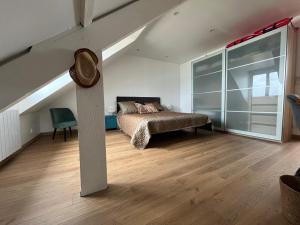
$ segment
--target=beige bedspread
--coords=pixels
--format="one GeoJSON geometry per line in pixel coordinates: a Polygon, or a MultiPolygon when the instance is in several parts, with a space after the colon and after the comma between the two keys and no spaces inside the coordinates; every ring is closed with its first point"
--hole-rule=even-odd
{"type": "Polygon", "coordinates": [[[205,125],[208,121],[208,116],[200,114],[186,113],[171,112],[167,111],[163,111],[163,112],[147,114],[132,114],[118,115],[118,123],[121,130],[125,133],[131,137],[131,142],[136,148],[143,149],[146,147],[151,137],[151,134],[161,133],[192,127],[196,127],[205,125]]]}

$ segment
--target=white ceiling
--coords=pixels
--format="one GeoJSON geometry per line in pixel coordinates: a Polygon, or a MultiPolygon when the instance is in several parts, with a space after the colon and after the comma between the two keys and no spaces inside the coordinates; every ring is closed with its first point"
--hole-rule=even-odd
{"type": "Polygon", "coordinates": [[[24,1],[20,0],[2,0],[0,3],[0,30],[1,28],[0,37],[0,60],[15,53],[23,50],[30,46],[52,37],[73,27],[79,23],[79,17],[77,14],[79,13],[78,0],[28,0],[24,1]]]}
{"type": "Polygon", "coordinates": [[[129,52],[131,54],[143,56],[177,63],[182,63],[207,53],[210,51],[223,47],[227,43],[252,32],[264,26],[283,18],[293,16],[300,14],[300,0],[211,0],[188,0],[148,27],[144,33],[129,52]],[[174,16],[175,11],[180,13],[174,16]]]}
{"type": "MultiPolygon", "coordinates": [[[[228,42],[244,35],[248,34],[265,25],[285,17],[294,16],[300,13],[300,0],[194,0],[188,0],[177,8],[149,26],[135,45],[128,53],[177,63],[181,63],[208,52],[213,49],[219,48],[223,46],[228,42]],[[174,17],[174,12],[180,12],[174,17]],[[213,29],[213,33],[209,31],[213,29]]],[[[12,55],[40,42],[70,29],[79,24],[80,4],[80,0],[28,0],[24,1],[16,0],[1,0],[0,5],[0,62],[5,58],[12,55]]],[[[131,1],[132,0],[95,0],[94,13],[94,17],[97,17],[131,1]]]]}
{"type": "MultiPolygon", "coordinates": [[[[0,0],[0,62],[4,59],[29,47],[59,34],[75,27],[80,21],[80,0],[0,0]]],[[[95,0],[94,15],[99,16],[112,10],[130,1],[128,0],[95,0]]]]}
{"type": "Polygon", "coordinates": [[[94,18],[98,17],[108,12],[109,12],[114,9],[127,3],[133,1],[131,0],[95,0],[94,12],[93,14],[94,18]]]}

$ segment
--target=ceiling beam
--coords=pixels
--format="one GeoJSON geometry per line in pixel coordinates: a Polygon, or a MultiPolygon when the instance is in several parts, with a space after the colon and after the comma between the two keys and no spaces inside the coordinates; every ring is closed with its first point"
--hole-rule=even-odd
{"type": "Polygon", "coordinates": [[[140,0],[132,0],[128,2],[119,6],[119,7],[113,9],[107,12],[105,12],[105,13],[94,18],[93,17],[93,22],[109,15],[110,14],[111,14],[117,11],[122,9],[123,8],[124,8],[133,3],[138,1],[140,0]]]}
{"type": "Polygon", "coordinates": [[[85,27],[89,26],[92,22],[93,18],[93,14],[94,4],[95,0],[81,0],[80,20],[81,25],[84,27],[85,27]]]}
{"type": "Polygon", "coordinates": [[[83,29],[79,27],[70,31],[48,40],[34,46],[29,53],[5,64],[0,67],[0,112],[14,104],[24,97],[29,95],[42,86],[58,77],[70,68],[74,62],[74,52],[79,48],[89,48],[99,55],[102,54],[102,50],[110,46],[119,41],[131,33],[137,30],[156,19],[167,11],[179,5],[183,0],[140,0],[101,19],[95,21],[87,27],[83,29]]]}

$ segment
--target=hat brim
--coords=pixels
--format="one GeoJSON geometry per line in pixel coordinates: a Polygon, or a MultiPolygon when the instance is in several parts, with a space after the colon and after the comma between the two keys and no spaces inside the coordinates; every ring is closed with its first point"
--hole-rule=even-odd
{"type": "Polygon", "coordinates": [[[90,49],[84,48],[80,48],[82,49],[78,49],[74,54],[75,61],[76,59],[79,54],[83,52],[87,52],[92,58],[96,65],[98,64],[98,58],[96,54],[92,51],[90,49]]]}
{"type": "Polygon", "coordinates": [[[94,78],[92,83],[90,84],[86,84],[81,82],[78,78],[78,76],[75,69],[75,63],[69,70],[70,75],[74,82],[79,86],[85,88],[89,88],[93,86],[99,81],[100,77],[100,73],[98,69],[97,68],[97,72],[95,78],[94,78]]]}

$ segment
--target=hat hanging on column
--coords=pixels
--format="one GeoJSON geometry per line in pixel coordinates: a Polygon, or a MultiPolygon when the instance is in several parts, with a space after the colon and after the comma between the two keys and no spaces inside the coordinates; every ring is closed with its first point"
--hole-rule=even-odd
{"type": "Polygon", "coordinates": [[[93,86],[99,81],[100,77],[100,73],[97,68],[98,60],[98,58],[94,52],[86,48],[81,48],[83,49],[78,49],[74,54],[75,61],[74,65],[70,68],[69,72],[71,77],[78,86],[85,88],[89,88],[93,86]]]}

